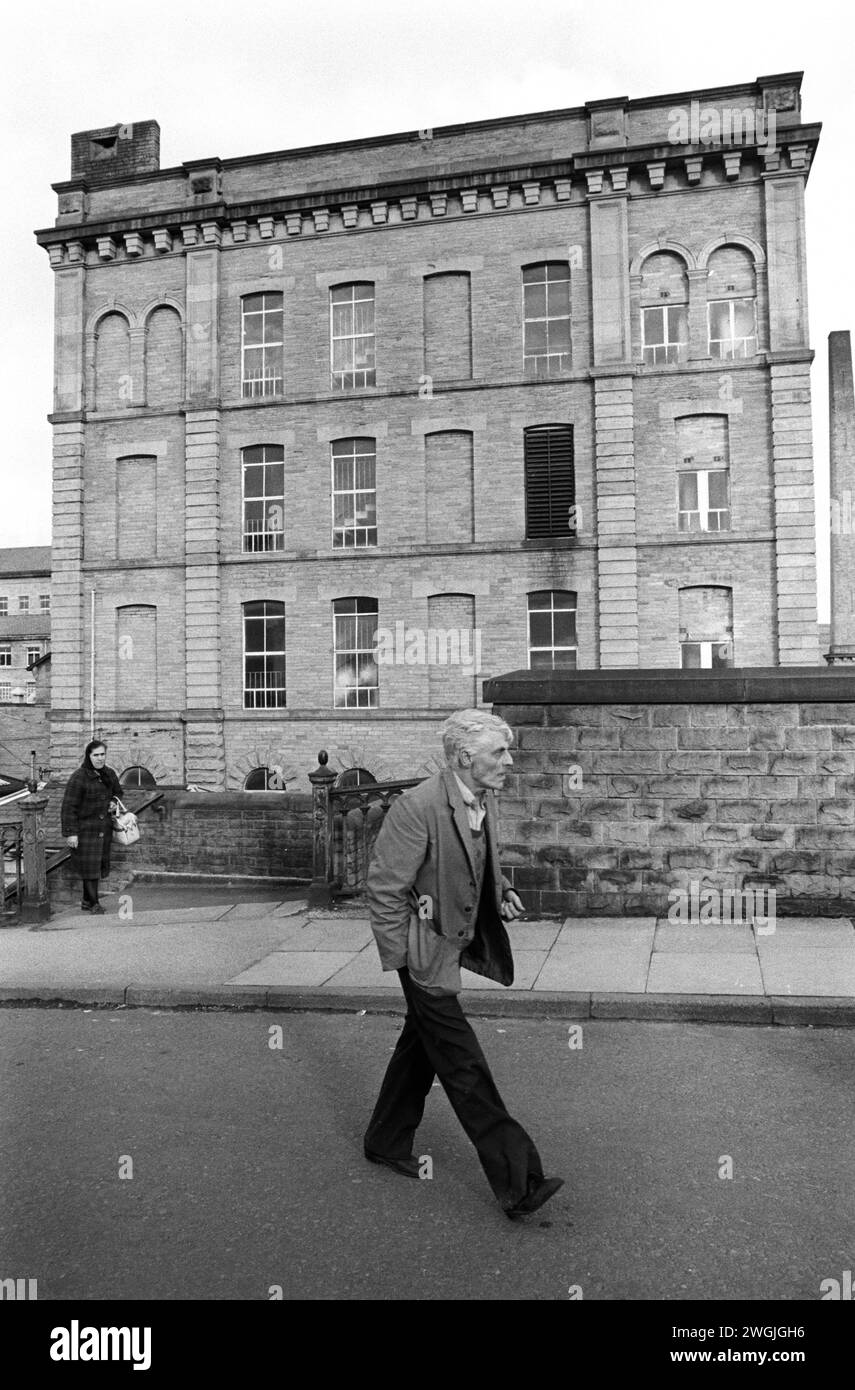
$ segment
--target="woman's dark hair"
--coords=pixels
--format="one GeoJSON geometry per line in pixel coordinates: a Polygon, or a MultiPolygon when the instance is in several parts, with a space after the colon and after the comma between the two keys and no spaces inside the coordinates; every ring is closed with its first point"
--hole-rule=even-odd
{"type": "Polygon", "coordinates": [[[106,752],[106,745],[104,741],[99,739],[94,739],[87,744],[84,754],[83,765],[87,767],[92,768],[90,756],[94,749],[103,747],[106,752]]]}

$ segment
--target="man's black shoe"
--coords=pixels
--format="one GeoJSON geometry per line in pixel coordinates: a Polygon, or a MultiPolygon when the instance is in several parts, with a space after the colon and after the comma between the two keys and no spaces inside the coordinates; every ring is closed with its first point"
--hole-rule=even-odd
{"type": "Polygon", "coordinates": [[[531,1214],[540,1209],[564,1184],[564,1180],[559,1178],[542,1179],[540,1184],[528,1192],[525,1197],[512,1207],[506,1209],[507,1216],[512,1219],[531,1214]]]}
{"type": "Polygon", "coordinates": [[[81,904],[81,911],[91,911],[92,907],[91,903],[87,901],[83,901],[81,904]]]}
{"type": "Polygon", "coordinates": [[[419,1163],[415,1157],[396,1158],[384,1156],[364,1150],[364,1156],[368,1161],[387,1166],[401,1174],[415,1179],[419,1179],[419,1163]]]}
{"type": "Polygon", "coordinates": [[[102,905],[98,901],[91,906],[90,911],[93,915],[105,915],[105,910],[102,905]]]}

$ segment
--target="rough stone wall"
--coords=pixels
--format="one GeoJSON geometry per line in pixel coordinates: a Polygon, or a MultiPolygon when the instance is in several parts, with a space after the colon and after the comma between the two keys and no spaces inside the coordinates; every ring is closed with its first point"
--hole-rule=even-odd
{"type": "Polygon", "coordinates": [[[515,728],[514,771],[500,805],[503,865],[530,911],[573,914],[667,913],[669,891],[697,885],[718,889],[775,888],[779,914],[848,914],[855,910],[855,700],[846,702],[753,704],[497,705],[493,708],[515,728]]]}

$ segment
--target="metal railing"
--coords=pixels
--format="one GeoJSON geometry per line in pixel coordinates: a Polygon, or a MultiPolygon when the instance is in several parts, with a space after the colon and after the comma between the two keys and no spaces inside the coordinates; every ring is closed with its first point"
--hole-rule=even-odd
{"type": "Polygon", "coordinates": [[[379,829],[393,800],[408,788],[418,785],[422,778],[403,779],[383,782],[368,782],[360,785],[335,786],[336,774],[328,768],[328,754],[323,750],[318,754],[319,766],[309,777],[313,790],[313,878],[308,900],[315,905],[329,905],[336,897],[353,897],[364,891],[369,863],[379,829]]]}

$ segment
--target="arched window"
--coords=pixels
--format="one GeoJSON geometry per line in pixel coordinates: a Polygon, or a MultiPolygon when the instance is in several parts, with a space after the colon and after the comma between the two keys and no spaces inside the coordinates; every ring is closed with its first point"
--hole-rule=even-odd
{"type": "Polygon", "coordinates": [[[707,291],[708,305],[709,351],[711,357],[727,360],[754,356],[757,350],[756,307],[756,289],[754,263],[750,254],[745,248],[734,245],[726,245],[713,252],[709,257],[707,291]]]}
{"type": "Polygon", "coordinates": [[[270,791],[285,791],[285,782],[280,768],[272,768],[268,766],[259,766],[251,771],[246,777],[244,783],[244,790],[249,792],[270,791]]]}
{"type": "Polygon", "coordinates": [[[146,386],[146,404],[152,408],[178,404],[184,399],[183,364],[183,339],[180,317],[174,309],[166,306],[154,310],[149,316],[146,325],[145,354],[146,386]]]}
{"type": "Polygon", "coordinates": [[[145,767],[140,765],[135,765],[126,769],[120,774],[119,779],[122,788],[131,790],[142,789],[151,789],[157,786],[156,780],[152,773],[145,767]]]}
{"type": "Polygon", "coordinates": [[[688,323],[688,281],[685,264],[681,258],[670,252],[658,252],[646,258],[642,267],[641,290],[641,316],[643,360],[648,365],[677,364],[687,358],[689,336],[688,323]]]}
{"type": "Polygon", "coordinates": [[[359,767],[347,768],[337,775],[334,786],[343,788],[356,787],[367,784],[376,784],[376,778],[366,769],[359,767]]]}
{"type": "Polygon", "coordinates": [[[129,326],[125,317],[118,313],[109,313],[98,323],[95,342],[95,410],[102,411],[128,406],[133,403],[133,392],[130,371],[130,349],[129,326]]]}

